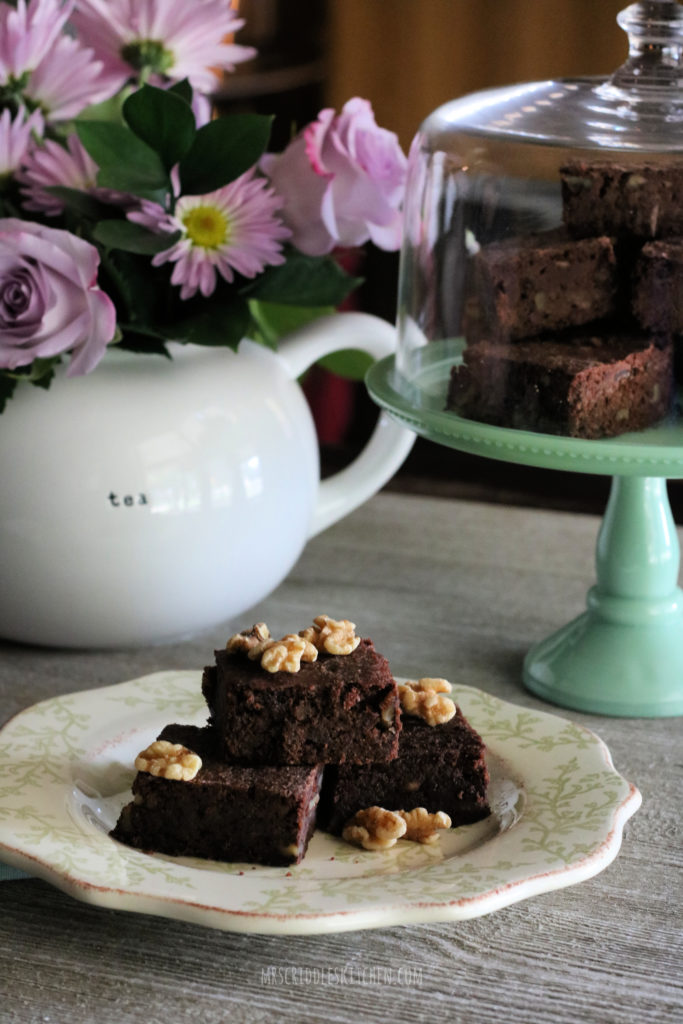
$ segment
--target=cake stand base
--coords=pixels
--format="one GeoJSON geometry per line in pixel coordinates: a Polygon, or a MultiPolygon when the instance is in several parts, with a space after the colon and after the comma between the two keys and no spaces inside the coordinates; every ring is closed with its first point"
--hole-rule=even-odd
{"type": "Polygon", "coordinates": [[[557,705],[592,713],[626,717],[663,717],[683,714],[681,683],[683,679],[683,613],[678,614],[676,623],[667,628],[622,626],[602,621],[590,612],[586,612],[530,650],[524,661],[524,684],[534,694],[557,705]]]}
{"type": "Polygon", "coordinates": [[[530,650],[524,662],[524,683],[534,694],[562,706],[593,713],[622,716],[659,717],[683,714],[683,592],[677,585],[680,556],[678,540],[663,478],[613,477],[611,495],[597,542],[597,584],[588,592],[586,612],[530,650]]]}

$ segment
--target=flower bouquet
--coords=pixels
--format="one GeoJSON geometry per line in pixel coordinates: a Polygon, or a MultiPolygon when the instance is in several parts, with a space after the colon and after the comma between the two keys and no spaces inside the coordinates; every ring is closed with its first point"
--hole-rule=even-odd
{"type": "Polygon", "coordinates": [[[242,23],[225,0],[19,0],[0,4],[0,411],[20,380],[48,388],[62,359],[70,376],[91,373],[110,346],[168,357],[167,341],[234,347],[246,336],[275,348],[281,335],[337,306],[358,283],[334,258],[334,249],[372,242],[388,251],[399,247],[406,162],[395,135],[377,126],[369,102],[351,99],[339,114],[326,109],[279,154],[266,153],[272,120],[264,115],[236,114],[211,119],[210,96],[219,74],[252,57],[255,51],[230,41],[242,23]]]}

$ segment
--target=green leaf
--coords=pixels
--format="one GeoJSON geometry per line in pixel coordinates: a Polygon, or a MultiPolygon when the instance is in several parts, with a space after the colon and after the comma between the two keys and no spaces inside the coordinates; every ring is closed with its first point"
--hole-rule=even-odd
{"type": "Polygon", "coordinates": [[[149,257],[118,250],[102,248],[100,270],[98,277],[100,286],[112,299],[116,305],[118,321],[133,325],[136,330],[150,329],[151,325],[158,324],[164,319],[173,319],[174,313],[168,307],[174,290],[170,284],[168,270],[165,266],[158,268],[153,267],[149,257]]]}
{"type": "Polygon", "coordinates": [[[15,372],[7,371],[0,371],[0,414],[4,411],[6,404],[13,395],[19,381],[22,380],[47,390],[50,386],[55,376],[55,368],[61,361],[60,356],[45,358],[37,358],[27,367],[22,367],[15,372]]]}
{"type": "Polygon", "coordinates": [[[122,125],[106,122],[86,121],[76,123],[76,130],[80,140],[92,158],[99,165],[98,185],[142,195],[169,189],[170,184],[167,172],[159,155],[128,128],[122,125]]]}
{"type": "Polygon", "coordinates": [[[170,359],[171,357],[166,345],[167,338],[158,336],[151,331],[124,324],[120,325],[122,334],[118,347],[125,350],[144,354],[155,354],[170,359]]]}
{"type": "Polygon", "coordinates": [[[4,411],[6,404],[12,396],[17,385],[17,379],[0,372],[0,414],[4,411]]]}
{"type": "Polygon", "coordinates": [[[337,306],[361,283],[361,279],[349,276],[331,257],[308,257],[294,249],[286,253],[286,263],[270,267],[244,289],[243,293],[250,299],[254,298],[262,301],[301,306],[337,306]]]}
{"type": "Polygon", "coordinates": [[[196,134],[195,119],[189,103],[178,94],[148,85],[145,85],[128,97],[123,106],[123,116],[133,132],[160,156],[166,170],[169,171],[189,150],[196,134]]]}
{"type": "Polygon", "coordinates": [[[30,369],[27,379],[33,384],[48,390],[55,376],[55,368],[61,361],[60,356],[55,357],[41,358],[35,358],[32,363],[30,369]]]}
{"type": "Polygon", "coordinates": [[[357,381],[363,380],[368,370],[374,361],[368,353],[355,349],[349,349],[336,352],[320,360],[318,364],[328,371],[345,378],[357,381]]]}
{"type": "Polygon", "coordinates": [[[62,201],[68,209],[79,215],[92,220],[100,220],[108,212],[112,212],[112,207],[101,202],[87,192],[62,186],[46,186],[45,190],[62,201]]]}
{"type": "Polygon", "coordinates": [[[266,147],[270,133],[271,117],[262,115],[244,114],[235,114],[221,117],[206,124],[197,131],[192,146],[180,162],[180,176],[183,194],[200,195],[213,191],[231,182],[256,164],[266,147]]]}
{"type": "Polygon", "coordinates": [[[141,255],[153,255],[171,247],[180,236],[180,231],[173,234],[157,234],[142,226],[126,220],[120,220],[108,219],[96,224],[93,231],[93,238],[109,249],[117,249],[141,255]]]}
{"type": "Polygon", "coordinates": [[[304,307],[250,300],[249,307],[255,329],[251,333],[256,339],[269,347],[275,349],[281,337],[312,321],[335,312],[334,307],[329,306],[315,307],[304,307]]]}
{"type": "Polygon", "coordinates": [[[237,296],[218,300],[214,292],[214,299],[209,303],[198,304],[193,312],[172,325],[172,340],[191,342],[202,345],[235,348],[247,333],[251,319],[248,304],[237,296]]]}
{"type": "Polygon", "coordinates": [[[186,78],[175,83],[167,91],[177,95],[187,103],[191,105],[193,97],[193,90],[187,78],[186,78]]]}

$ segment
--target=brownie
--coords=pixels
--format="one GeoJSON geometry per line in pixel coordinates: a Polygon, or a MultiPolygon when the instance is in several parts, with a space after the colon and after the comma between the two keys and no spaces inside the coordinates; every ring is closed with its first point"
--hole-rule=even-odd
{"type": "Polygon", "coordinates": [[[594,162],[574,161],[560,168],[562,185],[563,219],[571,234],[582,237],[602,235],[635,237],[646,240],[683,234],[683,162],[624,164],[604,160],[594,162]]]}
{"type": "Polygon", "coordinates": [[[497,341],[519,339],[586,324],[612,315],[615,310],[618,281],[613,242],[607,237],[573,240],[562,229],[511,239],[484,246],[474,258],[474,285],[475,303],[468,304],[464,324],[465,335],[470,342],[484,337],[497,341]]]}
{"type": "Polygon", "coordinates": [[[234,763],[256,763],[274,765],[303,765],[323,763],[367,763],[388,761],[396,758],[401,727],[397,686],[386,659],[376,651],[371,640],[362,639],[356,649],[349,655],[319,654],[316,662],[302,662],[298,672],[269,672],[243,654],[222,650],[215,652],[216,664],[204,670],[202,687],[219,740],[221,756],[234,763]]]}
{"type": "Polygon", "coordinates": [[[202,767],[191,781],[174,781],[139,771],[133,783],[133,801],[124,807],[111,836],[137,849],[176,855],[274,865],[295,864],[302,860],[314,828],[322,778],[322,766],[304,767],[246,767],[227,764],[217,759],[212,729],[174,724],[166,727],[158,738],[186,746],[202,758],[202,767]]]}
{"type": "Polygon", "coordinates": [[[489,779],[482,739],[469,724],[458,707],[455,717],[441,725],[430,726],[420,718],[404,715],[398,759],[387,765],[351,766],[345,765],[326,768],[317,825],[339,836],[345,824],[358,810],[376,805],[392,810],[410,810],[416,807],[424,807],[430,812],[442,811],[450,816],[453,827],[471,823],[486,817],[489,812],[486,792],[489,779]]]}
{"type": "Polygon", "coordinates": [[[469,418],[498,425],[585,438],[600,438],[646,428],[661,420],[670,410],[673,389],[672,344],[645,335],[586,335],[554,336],[507,344],[483,340],[465,348],[463,365],[452,369],[448,398],[448,407],[469,418]]]}
{"type": "Polygon", "coordinates": [[[644,330],[666,333],[683,334],[683,238],[672,239],[647,243],[642,250],[633,275],[633,313],[644,330]]]}

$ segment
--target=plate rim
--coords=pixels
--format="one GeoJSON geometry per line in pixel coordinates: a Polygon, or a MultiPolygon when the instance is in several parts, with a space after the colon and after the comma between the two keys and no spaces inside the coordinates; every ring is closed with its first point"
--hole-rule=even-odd
{"type": "MultiPolygon", "coordinates": [[[[565,723],[583,732],[614,780],[623,784],[624,791],[619,803],[612,804],[609,828],[601,842],[572,863],[535,871],[526,877],[503,881],[483,892],[435,900],[415,898],[403,903],[391,895],[380,905],[292,912],[252,910],[208,904],[179,894],[165,895],[132,891],[112,884],[100,884],[78,877],[78,872],[57,867],[48,857],[6,842],[6,822],[0,816],[0,854],[5,862],[44,880],[82,902],[109,909],[148,914],[205,925],[227,931],[263,934],[318,934],[422,923],[454,922],[482,916],[534,896],[576,884],[595,876],[612,862],[620,851],[624,826],[641,805],[642,797],[637,787],[616,771],[607,745],[598,734],[581,723],[547,711],[513,703],[481,689],[463,684],[455,684],[455,696],[479,695],[501,708],[529,714],[536,720],[565,723]]],[[[123,682],[47,698],[17,712],[0,726],[0,740],[22,719],[63,700],[96,701],[113,694],[122,695],[124,689],[172,675],[181,678],[183,686],[197,685],[202,670],[175,669],[152,672],[123,682]]],[[[177,700],[169,702],[168,714],[183,711],[177,700]]],[[[495,755],[506,759],[494,741],[486,744],[495,755]]],[[[67,783],[63,779],[53,784],[64,794],[67,783]]],[[[420,870],[429,873],[436,865],[425,865],[420,870]]],[[[68,821],[69,813],[64,800],[63,817],[68,821]]],[[[359,879],[381,879],[381,875],[368,875],[359,879]]],[[[506,834],[506,830],[492,837],[492,841],[506,834]]],[[[70,766],[79,760],[64,758],[70,766]]],[[[481,731],[475,719],[472,726],[481,731]]],[[[60,828],[55,827],[54,834],[59,836],[60,828]]],[[[130,853],[146,857],[137,850],[130,853]]]]}

